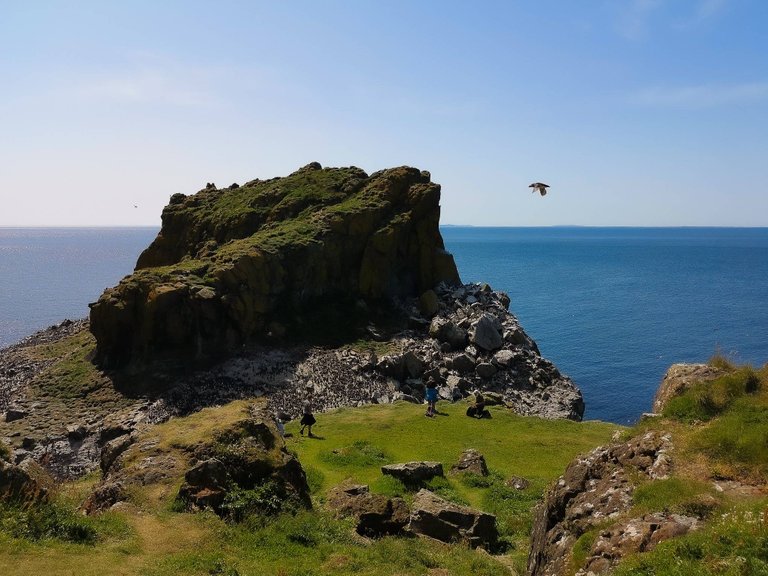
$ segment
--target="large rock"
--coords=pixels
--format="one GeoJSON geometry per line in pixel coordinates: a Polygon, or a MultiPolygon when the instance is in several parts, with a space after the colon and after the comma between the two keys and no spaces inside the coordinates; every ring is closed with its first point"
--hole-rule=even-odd
{"type": "Polygon", "coordinates": [[[407,485],[417,485],[427,481],[435,477],[444,475],[443,467],[440,462],[424,461],[415,461],[411,462],[387,465],[382,466],[381,470],[383,474],[392,476],[398,479],[407,485]]]}
{"type": "Polygon", "coordinates": [[[483,349],[489,351],[497,350],[502,346],[503,340],[498,321],[488,314],[483,314],[472,326],[469,338],[471,342],[483,349]]]}
{"type": "Polygon", "coordinates": [[[489,548],[494,546],[498,538],[495,516],[479,511],[452,503],[439,497],[430,491],[422,489],[415,495],[411,511],[410,521],[408,527],[411,532],[431,537],[446,542],[461,542],[473,547],[482,546],[489,548]]]}
{"type": "Polygon", "coordinates": [[[284,439],[280,434],[272,413],[263,401],[248,403],[242,401],[220,408],[210,408],[177,420],[168,428],[164,425],[120,437],[108,443],[106,447],[111,456],[105,456],[104,476],[84,505],[84,510],[89,513],[100,511],[126,499],[145,486],[154,486],[152,493],[177,493],[179,504],[188,511],[210,509],[221,515],[238,520],[248,514],[274,514],[284,505],[312,508],[306,476],[297,458],[287,451],[284,439]],[[239,495],[232,506],[227,497],[233,494],[239,495]],[[174,440],[168,441],[165,434],[171,434],[174,440]],[[199,435],[201,427],[206,431],[204,436],[199,435]]]}
{"type": "Polygon", "coordinates": [[[353,304],[360,300],[371,305],[393,296],[419,296],[441,282],[460,283],[453,257],[445,251],[439,228],[440,185],[431,182],[429,173],[403,166],[368,175],[358,168],[322,168],[315,162],[286,177],[254,182],[221,191],[211,186],[191,196],[175,194],[162,214],[163,227],[155,240],[140,256],[134,273],[106,292],[91,306],[90,327],[98,343],[97,359],[105,366],[118,366],[134,360],[148,360],[168,354],[204,357],[232,351],[248,341],[316,335],[329,338],[367,324],[369,308],[353,304]],[[337,308],[347,308],[340,321],[337,308]]]}
{"type": "Polygon", "coordinates": [[[472,473],[481,476],[488,476],[489,472],[487,466],[484,456],[476,450],[471,448],[464,451],[461,455],[458,462],[452,466],[451,471],[455,473],[472,473]]]}
{"type": "Polygon", "coordinates": [[[644,515],[638,518],[634,518],[605,530],[601,530],[589,551],[585,565],[577,574],[581,576],[605,574],[623,558],[630,555],[649,551],[662,541],[681,536],[698,529],[701,525],[700,519],[694,517],[660,512],[644,515]]]}
{"type": "Polygon", "coordinates": [[[667,403],[673,398],[680,395],[695,383],[710,381],[722,376],[725,372],[721,369],[705,364],[673,364],[666,372],[656,393],[653,402],[652,410],[656,413],[662,413],[667,403]]]}
{"type": "Polygon", "coordinates": [[[364,536],[371,537],[378,537],[388,535],[399,535],[403,532],[409,520],[409,508],[402,498],[389,498],[380,494],[371,494],[367,485],[342,485],[332,489],[328,496],[327,505],[339,515],[354,517],[356,521],[356,532],[364,536]]]}

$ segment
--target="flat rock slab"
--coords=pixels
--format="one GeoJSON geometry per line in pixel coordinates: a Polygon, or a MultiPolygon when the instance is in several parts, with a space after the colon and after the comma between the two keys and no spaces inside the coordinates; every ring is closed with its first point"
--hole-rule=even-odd
{"type": "Polygon", "coordinates": [[[446,542],[462,542],[474,548],[479,546],[490,547],[494,545],[498,537],[495,516],[478,510],[458,505],[443,499],[428,490],[422,489],[415,496],[412,506],[410,520],[408,527],[411,532],[431,537],[446,542]]]}
{"type": "Polygon", "coordinates": [[[405,484],[410,485],[419,484],[427,481],[437,476],[444,476],[442,463],[430,461],[415,461],[404,463],[387,465],[380,467],[383,474],[392,476],[400,480],[405,484]]]}

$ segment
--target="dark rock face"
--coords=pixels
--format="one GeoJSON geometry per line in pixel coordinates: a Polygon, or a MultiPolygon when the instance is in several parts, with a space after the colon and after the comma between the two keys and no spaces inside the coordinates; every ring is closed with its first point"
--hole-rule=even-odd
{"type": "Polygon", "coordinates": [[[369,537],[377,537],[402,534],[409,520],[409,510],[405,501],[401,498],[388,498],[380,494],[371,494],[367,485],[344,485],[333,488],[328,495],[327,506],[341,516],[350,516],[356,518],[357,523],[356,530],[358,534],[369,537]]]}
{"type": "MultiPolygon", "coordinates": [[[[538,507],[532,531],[532,543],[528,565],[530,576],[559,576],[571,573],[571,551],[579,536],[599,526],[606,536],[599,539],[586,561],[591,570],[606,570],[619,560],[626,551],[642,551],[649,548],[645,545],[633,548],[622,538],[619,524],[629,521],[621,515],[631,506],[634,485],[631,479],[633,475],[640,474],[652,479],[665,479],[672,469],[669,454],[671,447],[671,437],[650,432],[625,442],[597,448],[589,454],[573,461],[559,480],[547,493],[543,503],[538,507]],[[608,531],[603,528],[613,522],[617,527],[608,531]],[[608,542],[616,542],[616,547],[608,549],[608,542]]],[[[657,533],[656,540],[663,535],[676,533],[678,529],[670,527],[657,533]]],[[[659,527],[649,527],[647,533],[656,532],[659,527]]],[[[648,519],[637,521],[640,525],[648,519]]]]}
{"type": "Polygon", "coordinates": [[[162,214],[163,226],[158,236],[139,258],[135,273],[107,291],[91,307],[90,326],[98,345],[98,360],[106,367],[116,367],[134,360],[149,360],[168,354],[204,357],[230,352],[246,342],[297,337],[319,329],[352,330],[356,322],[364,324],[372,305],[395,296],[418,296],[441,282],[458,285],[460,279],[451,255],[446,252],[438,227],[440,186],[431,182],[429,174],[410,167],[393,168],[368,175],[358,168],[321,168],[315,162],[286,177],[249,183],[222,191],[210,186],[192,196],[174,195],[162,214]],[[314,311],[332,309],[332,317],[313,316],[314,311]]]}
{"type": "Polygon", "coordinates": [[[452,503],[439,497],[430,491],[422,489],[414,497],[408,529],[413,533],[425,535],[446,542],[462,542],[472,547],[483,546],[487,548],[492,547],[498,539],[495,516],[479,511],[452,503]]]}

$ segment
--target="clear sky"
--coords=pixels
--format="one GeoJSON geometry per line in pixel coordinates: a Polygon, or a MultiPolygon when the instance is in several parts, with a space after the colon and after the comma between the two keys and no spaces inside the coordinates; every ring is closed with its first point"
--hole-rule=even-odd
{"type": "Polygon", "coordinates": [[[212,181],[219,186],[285,175],[314,160],[325,166],[358,166],[369,172],[401,164],[428,170],[442,187],[442,222],[448,224],[501,225],[689,225],[768,226],[768,0],[573,0],[479,1],[451,0],[88,1],[0,0],[0,225],[159,225],[161,210],[174,192],[193,193],[212,181]],[[542,198],[527,187],[533,180],[549,183],[551,193],[542,198]]]}

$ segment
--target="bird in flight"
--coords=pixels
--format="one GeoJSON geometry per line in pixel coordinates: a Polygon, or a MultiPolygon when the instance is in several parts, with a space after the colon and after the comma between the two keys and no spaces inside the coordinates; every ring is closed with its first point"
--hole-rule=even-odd
{"type": "Polygon", "coordinates": [[[547,192],[547,187],[548,189],[549,185],[539,182],[535,182],[531,184],[528,186],[534,189],[531,191],[535,193],[537,191],[542,195],[540,196],[545,196],[547,192]]]}

